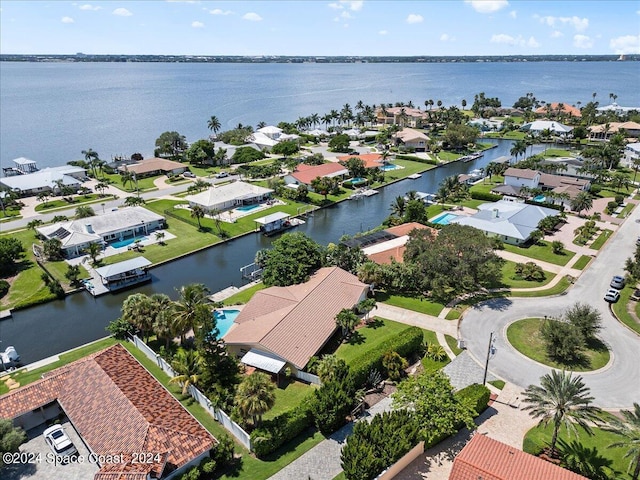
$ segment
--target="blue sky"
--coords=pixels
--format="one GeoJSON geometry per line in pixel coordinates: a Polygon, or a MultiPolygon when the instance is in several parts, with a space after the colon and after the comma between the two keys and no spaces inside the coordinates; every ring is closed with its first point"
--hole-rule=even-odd
{"type": "Polygon", "coordinates": [[[352,1],[293,1],[199,1],[195,0],[139,1],[24,1],[0,0],[0,52],[32,54],[44,53],[232,55],[460,55],[557,54],[603,54],[640,53],[640,1],[533,1],[511,0],[388,1],[378,0],[352,1]]]}

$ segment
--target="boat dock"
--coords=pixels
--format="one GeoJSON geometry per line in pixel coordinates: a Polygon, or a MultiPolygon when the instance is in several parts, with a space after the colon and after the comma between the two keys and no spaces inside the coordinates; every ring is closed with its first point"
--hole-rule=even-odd
{"type": "Polygon", "coordinates": [[[406,178],[414,180],[422,177],[422,175],[418,173],[415,173],[410,175],[406,178]]]}
{"type": "Polygon", "coordinates": [[[152,262],[141,256],[132,259],[97,268],[85,266],[91,275],[91,279],[84,281],[86,290],[95,297],[111,292],[117,291],[135,285],[146,282],[151,280],[151,274],[147,271],[152,262]]]}
{"type": "Polygon", "coordinates": [[[224,289],[212,294],[208,298],[213,302],[221,302],[226,299],[232,296],[241,291],[246,290],[260,283],[260,281],[258,280],[239,287],[234,286],[230,286],[224,289]]]}

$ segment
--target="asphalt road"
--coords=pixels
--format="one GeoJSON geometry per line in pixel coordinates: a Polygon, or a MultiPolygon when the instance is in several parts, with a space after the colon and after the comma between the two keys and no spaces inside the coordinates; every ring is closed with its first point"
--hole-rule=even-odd
{"type": "Polygon", "coordinates": [[[510,346],[506,339],[506,327],[515,320],[532,317],[558,316],[576,302],[586,303],[598,309],[602,314],[603,328],[599,336],[612,351],[611,360],[608,365],[597,371],[580,373],[595,399],[597,405],[606,409],[632,408],[633,402],[640,402],[640,337],[616,320],[603,298],[613,275],[622,274],[626,259],[633,254],[636,239],[640,234],[640,208],[635,208],[616,233],[600,251],[596,259],[564,295],[539,298],[517,298],[495,299],[482,303],[468,310],[461,325],[461,333],[469,352],[484,368],[490,333],[496,332],[496,352],[490,360],[489,371],[521,387],[539,383],[539,378],[552,370],[527,358],[510,346]]]}

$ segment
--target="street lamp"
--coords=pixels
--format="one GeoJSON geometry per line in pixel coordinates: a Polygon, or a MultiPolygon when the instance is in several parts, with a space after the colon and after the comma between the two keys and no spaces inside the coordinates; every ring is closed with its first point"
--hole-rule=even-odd
{"type": "Polygon", "coordinates": [[[486,381],[488,372],[488,366],[490,357],[496,353],[495,341],[496,339],[494,335],[494,332],[491,332],[489,341],[484,371],[483,381],[483,385],[486,385],[486,381]]]}

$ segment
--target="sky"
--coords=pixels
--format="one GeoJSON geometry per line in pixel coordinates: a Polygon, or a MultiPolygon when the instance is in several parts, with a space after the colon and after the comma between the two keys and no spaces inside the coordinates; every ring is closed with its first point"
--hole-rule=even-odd
{"type": "Polygon", "coordinates": [[[129,54],[190,55],[389,56],[589,54],[640,54],[640,1],[576,0],[541,0],[537,1],[507,0],[390,1],[382,0],[348,1],[291,0],[247,1],[150,0],[138,1],[26,1],[0,0],[0,54],[129,54]]]}

